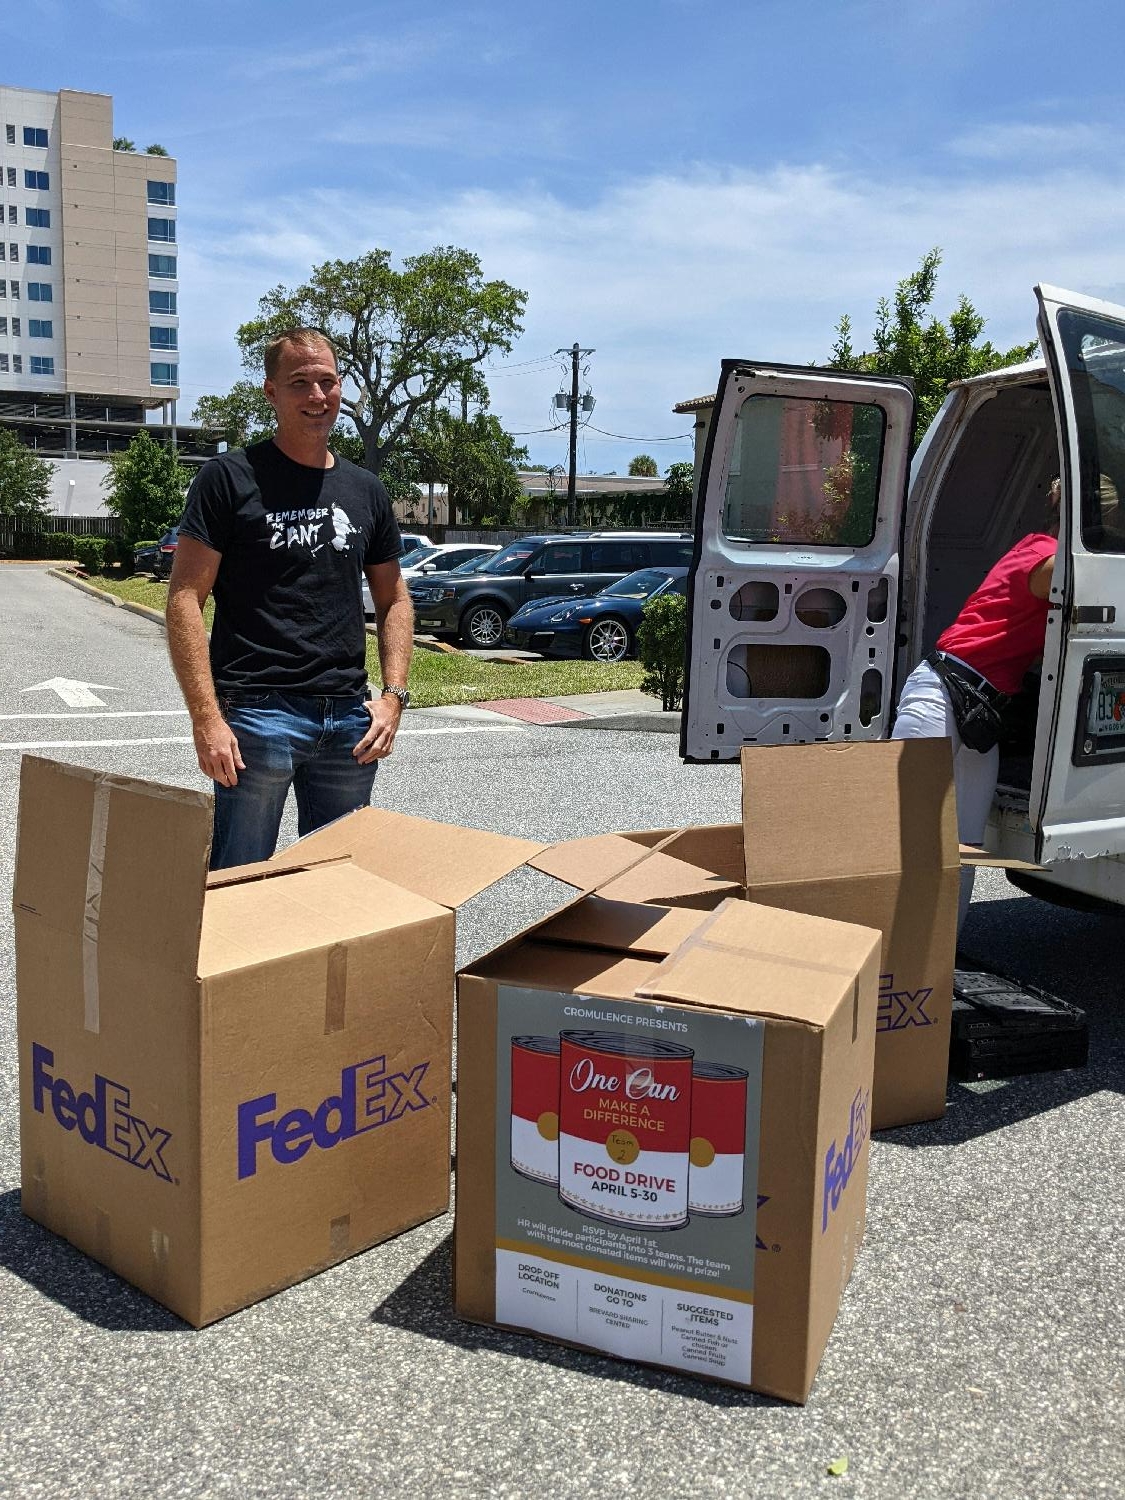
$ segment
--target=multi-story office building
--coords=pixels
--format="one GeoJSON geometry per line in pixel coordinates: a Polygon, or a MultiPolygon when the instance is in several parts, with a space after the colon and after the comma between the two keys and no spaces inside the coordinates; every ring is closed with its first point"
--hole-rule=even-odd
{"type": "MultiPolygon", "coordinates": [[[[63,89],[56,93],[0,87],[0,423],[18,430],[22,440],[42,452],[68,458],[102,455],[124,448],[141,424],[175,434],[179,349],[176,163],[170,156],[115,150],[111,97],[63,89]],[[146,415],[162,408],[163,421],[155,424],[146,415]]],[[[190,452],[193,433],[178,429],[190,452]]]]}

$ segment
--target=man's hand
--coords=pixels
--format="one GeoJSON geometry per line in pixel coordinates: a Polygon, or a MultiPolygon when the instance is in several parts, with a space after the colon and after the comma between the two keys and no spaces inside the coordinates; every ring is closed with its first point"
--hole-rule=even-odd
{"type": "Polygon", "coordinates": [[[403,709],[400,700],[391,693],[367,701],[365,705],[371,718],[371,727],[352,752],[359,763],[365,765],[388,756],[392,751],[403,709]]]}
{"type": "Polygon", "coordinates": [[[193,735],[199,766],[204,775],[226,787],[235,787],[238,783],[237,771],[246,769],[239,751],[237,739],[226,720],[219,715],[193,725],[193,735]]]}

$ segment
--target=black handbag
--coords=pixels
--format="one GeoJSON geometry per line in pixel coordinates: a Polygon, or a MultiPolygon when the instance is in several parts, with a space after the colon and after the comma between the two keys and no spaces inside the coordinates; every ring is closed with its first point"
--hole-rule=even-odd
{"type": "Polygon", "coordinates": [[[962,741],[967,747],[983,754],[1000,742],[1005,729],[1004,710],[1010,700],[1007,696],[994,689],[985,690],[978,681],[958,670],[958,665],[936,654],[927,657],[928,663],[941,679],[948,692],[955,722],[962,741]]]}

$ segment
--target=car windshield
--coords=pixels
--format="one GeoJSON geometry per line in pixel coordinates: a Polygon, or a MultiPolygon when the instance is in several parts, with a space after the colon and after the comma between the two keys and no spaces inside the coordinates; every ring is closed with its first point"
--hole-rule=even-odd
{"type": "Polygon", "coordinates": [[[647,598],[668,581],[668,574],[654,570],[639,570],[607,586],[599,591],[603,595],[633,598],[647,598]]]}
{"type": "Polygon", "coordinates": [[[413,568],[419,566],[426,561],[438,557],[440,553],[438,547],[428,546],[417,547],[403,554],[403,560],[407,566],[413,568]]]}
{"type": "Polygon", "coordinates": [[[511,543],[489,558],[486,568],[481,569],[490,573],[511,574],[521,571],[527,561],[539,548],[539,542],[520,541],[511,543]]]}

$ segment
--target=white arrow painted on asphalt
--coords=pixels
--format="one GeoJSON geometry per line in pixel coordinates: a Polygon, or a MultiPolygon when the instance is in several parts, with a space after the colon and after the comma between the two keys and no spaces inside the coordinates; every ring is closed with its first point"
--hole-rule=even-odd
{"type": "Polygon", "coordinates": [[[105,701],[97,696],[93,690],[110,691],[118,690],[108,685],[83,682],[56,677],[33,686],[22,689],[23,692],[46,691],[54,691],[69,707],[105,707],[105,701]]]}

